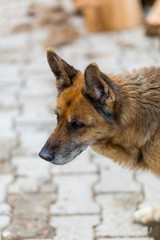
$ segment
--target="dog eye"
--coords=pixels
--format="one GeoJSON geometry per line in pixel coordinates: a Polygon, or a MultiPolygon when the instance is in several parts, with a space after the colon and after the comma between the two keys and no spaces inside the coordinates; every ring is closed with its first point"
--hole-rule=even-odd
{"type": "Polygon", "coordinates": [[[72,121],[71,125],[72,127],[72,129],[79,129],[84,127],[85,125],[84,124],[80,122],[72,121]]]}

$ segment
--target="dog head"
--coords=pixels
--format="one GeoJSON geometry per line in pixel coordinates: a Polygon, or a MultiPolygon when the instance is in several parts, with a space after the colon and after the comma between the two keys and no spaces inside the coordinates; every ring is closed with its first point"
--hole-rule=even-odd
{"type": "Polygon", "coordinates": [[[58,56],[53,50],[49,49],[47,52],[47,57],[49,65],[56,78],[56,85],[58,92],[57,106],[55,112],[57,116],[57,126],[40,152],[40,157],[52,163],[60,165],[68,162],[72,160],[90,145],[102,140],[107,137],[110,138],[114,133],[114,125],[118,118],[117,109],[119,104],[118,97],[118,87],[116,83],[100,71],[98,67],[95,63],[90,64],[86,69],[84,75],[79,71],[75,69],[58,56]]]}

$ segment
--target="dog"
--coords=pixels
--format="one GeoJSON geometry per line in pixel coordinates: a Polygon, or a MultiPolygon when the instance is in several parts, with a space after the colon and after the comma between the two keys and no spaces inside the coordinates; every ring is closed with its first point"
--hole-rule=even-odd
{"type": "MultiPolygon", "coordinates": [[[[96,63],[89,64],[85,70],[84,74],[77,70],[62,59],[51,49],[47,49],[47,57],[49,65],[56,78],[56,85],[58,92],[57,104],[55,112],[57,116],[57,126],[43,147],[39,154],[40,157],[54,164],[60,165],[65,164],[71,161],[89,146],[95,151],[103,155],[124,166],[135,169],[149,170],[160,177],[160,82],[160,68],[151,67],[133,71],[132,73],[124,73],[116,76],[109,74],[103,74],[96,63]]],[[[160,221],[160,210],[159,206],[152,206],[149,208],[140,210],[135,213],[135,220],[145,223],[149,221],[160,221]],[[148,219],[149,213],[151,217],[148,219]]]]}

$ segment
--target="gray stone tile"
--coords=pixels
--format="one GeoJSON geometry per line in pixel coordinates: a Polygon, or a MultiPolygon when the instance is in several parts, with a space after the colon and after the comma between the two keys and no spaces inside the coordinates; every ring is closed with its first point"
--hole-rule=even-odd
{"type": "Polygon", "coordinates": [[[99,223],[99,217],[97,216],[65,216],[63,217],[52,217],[50,223],[52,227],[56,228],[56,238],[55,236],[54,240],[92,240],[94,239],[94,231],[93,227],[99,223]]]}
{"type": "Polygon", "coordinates": [[[96,236],[99,237],[103,237],[107,236],[112,237],[143,237],[148,236],[148,228],[137,224],[133,222],[133,214],[136,208],[136,206],[141,199],[141,198],[142,197],[137,194],[129,194],[125,193],[127,194],[110,194],[98,196],[97,195],[96,202],[98,202],[102,209],[102,223],[97,226],[95,230],[96,230],[96,236]]]}
{"type": "Polygon", "coordinates": [[[54,179],[55,184],[57,185],[58,191],[57,201],[56,204],[51,205],[51,208],[50,213],[53,215],[64,215],[83,214],[99,214],[100,210],[100,209],[97,203],[93,200],[93,196],[92,187],[96,181],[98,176],[89,174],[83,175],[79,175],[74,174],[76,175],[60,176],[55,176],[54,179]]]}

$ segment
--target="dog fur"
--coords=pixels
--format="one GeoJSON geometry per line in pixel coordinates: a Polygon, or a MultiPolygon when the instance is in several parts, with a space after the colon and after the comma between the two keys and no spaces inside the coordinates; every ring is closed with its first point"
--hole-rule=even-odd
{"type": "MultiPolygon", "coordinates": [[[[108,74],[107,75],[101,72],[97,64],[92,63],[88,66],[83,74],[71,66],[62,59],[50,48],[47,52],[48,62],[52,71],[56,77],[56,85],[58,92],[57,106],[55,112],[57,116],[57,126],[40,152],[40,156],[46,160],[58,165],[67,163],[72,160],[85,149],[89,146],[95,151],[103,155],[124,166],[134,169],[143,169],[149,170],[160,177],[160,82],[160,68],[151,67],[138,70],[131,73],[125,73],[115,76],[108,74]]],[[[145,222],[149,220],[160,221],[160,206],[152,206],[146,210],[142,209],[135,213],[135,217],[136,221],[145,222]],[[158,217],[154,218],[156,209],[158,209],[158,217]]]]}
{"type": "Polygon", "coordinates": [[[90,64],[86,69],[84,75],[72,67],[59,57],[52,49],[47,50],[48,61],[50,66],[57,79],[56,84],[58,91],[58,95],[56,113],[59,119],[56,129],[51,135],[44,148],[54,153],[54,158],[50,161],[56,164],[65,164],[74,158],[83,150],[90,145],[93,150],[108,157],[121,164],[130,168],[139,169],[149,169],[153,172],[160,175],[160,118],[160,68],[144,68],[130,73],[126,73],[115,76],[110,75],[106,75],[99,70],[98,66],[94,63],[90,64]]]}

